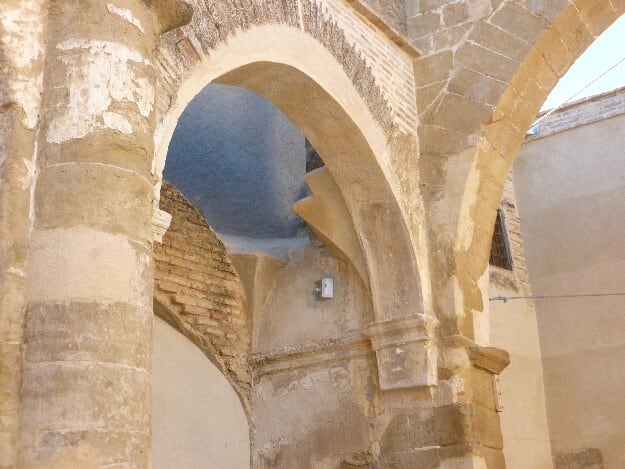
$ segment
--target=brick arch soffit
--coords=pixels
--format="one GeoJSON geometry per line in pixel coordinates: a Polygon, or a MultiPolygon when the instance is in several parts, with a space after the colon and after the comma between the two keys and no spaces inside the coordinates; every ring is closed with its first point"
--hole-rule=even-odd
{"type": "Polygon", "coordinates": [[[164,236],[163,243],[155,246],[155,280],[153,302],[153,312],[192,342],[224,376],[238,396],[249,422],[251,421],[251,397],[250,393],[251,377],[248,366],[243,374],[232,371],[229,361],[235,360],[247,362],[251,341],[251,330],[248,315],[248,307],[243,285],[223,243],[205,220],[202,214],[171,184],[164,183],[162,200],[167,199],[165,208],[173,213],[171,228],[164,236]],[[227,321],[234,301],[236,312],[240,317],[236,327],[242,339],[232,346],[227,321]],[[213,304],[214,291],[218,296],[227,295],[231,304],[213,304]],[[213,308],[225,308],[217,318],[212,314],[213,308]],[[227,344],[219,343],[213,340],[222,336],[227,344]],[[191,250],[184,251],[183,246],[195,243],[191,250]],[[188,284],[177,283],[176,277],[188,284]],[[208,293],[208,298],[201,294],[202,290],[208,293]],[[192,256],[184,259],[184,254],[192,256]],[[178,269],[175,273],[170,269],[178,269]]]}
{"type": "MultiPolygon", "coordinates": [[[[403,200],[397,194],[402,183],[417,185],[416,178],[404,177],[411,181],[389,182],[394,176],[385,160],[403,158],[406,163],[417,154],[416,137],[399,131],[392,114],[365,61],[347,41],[336,24],[327,20],[314,1],[302,0],[301,19],[294,2],[268,2],[266,11],[252,11],[233,16],[215,8],[208,17],[198,8],[193,23],[182,30],[172,32],[162,38],[156,53],[160,71],[157,102],[156,156],[153,171],[161,179],[168,145],[177,121],[186,106],[203,87],[213,82],[241,86],[262,95],[275,105],[295,123],[324,158],[326,165],[340,188],[359,236],[368,267],[376,320],[383,320],[431,311],[428,280],[423,230],[413,216],[410,220],[405,211],[414,207],[413,201],[403,200]]],[[[158,201],[158,182],[154,196],[158,201]]],[[[418,194],[418,188],[410,193],[418,194]]]]}
{"type": "Polygon", "coordinates": [[[465,310],[483,310],[482,296],[476,288],[478,280],[487,268],[492,234],[494,227],[497,209],[502,196],[506,179],[528,130],[536,118],[542,105],[559,80],[602,32],[614,23],[625,11],[625,2],[579,0],[573,4],[567,2],[550,23],[545,22],[545,28],[533,43],[511,78],[496,104],[490,117],[481,126],[481,143],[477,148],[467,177],[459,214],[456,242],[454,246],[456,273],[464,273],[465,277],[460,283],[466,287],[464,294],[470,296],[469,305],[465,305],[465,310]]]}

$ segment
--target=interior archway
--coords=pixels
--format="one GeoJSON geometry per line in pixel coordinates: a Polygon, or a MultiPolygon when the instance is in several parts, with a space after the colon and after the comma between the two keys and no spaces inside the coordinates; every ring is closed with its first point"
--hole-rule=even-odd
{"type": "Polygon", "coordinates": [[[271,25],[254,28],[237,35],[211,53],[179,87],[176,101],[160,124],[156,144],[155,174],[162,174],[169,142],[178,119],[192,98],[211,82],[243,87],[264,97],[275,105],[298,127],[319,153],[340,189],[352,219],[367,264],[376,319],[381,320],[429,312],[429,294],[423,295],[423,278],[416,258],[423,262],[425,256],[408,227],[404,213],[396,198],[395,187],[384,160],[391,157],[391,149],[386,135],[335,58],[314,39],[298,30],[284,26],[271,25]]]}
{"type": "MultiPolygon", "coordinates": [[[[256,426],[254,455],[261,460],[283,457],[292,462],[327,457],[328,446],[323,441],[335,440],[333,453],[349,461],[354,453],[367,455],[371,442],[369,419],[373,418],[377,388],[377,371],[372,362],[375,358],[363,327],[366,323],[431,313],[423,301],[422,280],[417,261],[425,258],[425,247],[416,243],[418,233],[408,229],[405,212],[409,202],[397,200],[396,195],[401,189],[390,163],[396,156],[387,131],[380,124],[339,62],[321,43],[302,31],[291,27],[272,25],[251,28],[237,34],[202,59],[179,86],[175,101],[159,125],[155,174],[162,174],[169,142],[181,115],[195,96],[209,84],[237,86],[262,96],[282,111],[305,136],[322,158],[344,206],[347,220],[357,235],[354,240],[366,261],[368,282],[362,282],[354,270],[327,258],[315,263],[317,251],[301,258],[301,269],[307,269],[297,282],[282,282],[283,289],[275,295],[279,302],[281,293],[296,296],[293,304],[310,303],[308,308],[291,307],[283,319],[305,327],[316,318],[311,312],[323,316],[316,322],[335,326],[318,334],[318,328],[304,335],[270,343],[250,359],[256,379],[252,394],[256,426]],[[336,287],[356,294],[338,296],[334,304],[344,301],[353,318],[327,300],[326,307],[315,305],[314,283],[324,272],[316,272],[322,268],[332,271],[341,283],[336,287]],[[339,356],[336,370],[329,374],[315,362],[326,355],[339,356]],[[302,366],[314,368],[314,389],[320,391],[311,393],[307,380],[298,381],[302,366]],[[302,363],[289,353],[294,347],[306,357],[302,363]],[[285,405],[286,394],[295,401],[305,397],[300,405],[285,405]],[[335,438],[350,428],[352,439],[335,438]],[[366,395],[364,405],[358,402],[357,395],[366,395]],[[281,383],[293,381],[286,389],[281,383]],[[304,320],[297,316],[305,314],[309,316],[304,320]]],[[[273,308],[278,316],[284,310],[273,308]]],[[[422,367],[436,366],[429,362],[422,367]]]]}

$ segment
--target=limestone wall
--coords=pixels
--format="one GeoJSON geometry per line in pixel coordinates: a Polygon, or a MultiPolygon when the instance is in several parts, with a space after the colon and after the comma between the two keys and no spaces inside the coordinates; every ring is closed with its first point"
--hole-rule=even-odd
{"type": "MultiPolygon", "coordinates": [[[[538,134],[521,149],[514,172],[517,197],[527,258],[528,269],[534,295],[551,295],[624,291],[625,245],[623,241],[623,221],[625,217],[625,171],[624,140],[625,116],[621,115],[586,125],[577,126],[575,117],[579,118],[585,103],[561,111],[569,117],[567,126],[562,126],[563,116],[559,114],[560,131],[544,135],[538,134]]],[[[590,455],[595,462],[602,457],[605,468],[619,468],[625,465],[625,408],[622,404],[622,393],[625,383],[622,361],[625,351],[623,297],[589,298],[536,300],[544,370],[548,417],[554,455],[561,461],[582,460],[590,455]],[[595,447],[591,453],[579,451],[595,447]]],[[[599,114],[610,110],[615,97],[606,95],[603,108],[591,101],[587,114],[599,114]]]]}
{"type": "Polygon", "coordinates": [[[492,397],[492,377],[507,366],[506,352],[476,344],[471,314],[482,309],[479,278],[484,278],[489,230],[506,170],[539,101],[583,47],[624,7],[587,0],[569,4],[553,40],[541,40],[564,7],[561,2],[472,1],[305,0],[295,1],[228,0],[87,2],[33,0],[4,0],[0,9],[0,138],[0,221],[1,367],[0,466],[150,466],[151,327],[154,310],[189,338],[231,383],[249,416],[254,402],[256,464],[267,467],[436,466],[502,467],[500,425],[492,397]],[[161,208],[174,216],[162,245],[154,246],[153,214],[160,223],[167,217],[157,210],[166,150],[179,116],[195,94],[214,81],[244,87],[265,96],[290,117],[322,155],[343,198],[367,269],[358,275],[317,246],[292,257],[284,268],[268,261],[276,281],[243,286],[225,250],[202,217],[181,195],[165,184],[161,208]],[[310,295],[311,281],[327,270],[337,278],[337,297],[324,305],[310,295]],[[262,286],[268,295],[255,294],[251,319],[242,294],[262,286]],[[252,375],[247,367],[253,325],[258,325],[252,375]],[[408,33],[411,43],[394,31],[381,17],[408,33]]]}

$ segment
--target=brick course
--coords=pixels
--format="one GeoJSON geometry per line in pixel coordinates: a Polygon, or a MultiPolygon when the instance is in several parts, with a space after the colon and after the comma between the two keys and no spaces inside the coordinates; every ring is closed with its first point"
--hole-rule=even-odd
{"type": "Polygon", "coordinates": [[[250,377],[247,361],[251,340],[251,334],[242,285],[224,245],[207,223],[200,212],[171,184],[164,182],[161,191],[160,208],[173,216],[169,229],[163,238],[163,243],[154,245],[155,271],[155,302],[166,310],[167,319],[175,324],[186,335],[193,340],[230,381],[243,399],[245,404],[249,403],[250,377]]]}
{"type": "MultiPolygon", "coordinates": [[[[611,91],[585,98],[580,99],[570,103],[557,110],[543,120],[537,125],[535,133],[531,133],[526,136],[526,141],[536,140],[542,138],[561,132],[585,125],[591,124],[598,121],[625,114],[625,86],[611,91]]],[[[539,118],[546,113],[541,113],[536,117],[539,118]]]]}
{"type": "Polygon", "coordinates": [[[284,24],[301,29],[319,40],[340,62],[378,121],[388,130],[398,129],[411,135],[415,134],[418,121],[415,105],[414,80],[412,66],[418,52],[394,30],[363,3],[355,0],[301,0],[297,2],[268,2],[260,10],[251,2],[200,0],[193,5],[196,11],[193,21],[188,25],[163,36],[159,44],[156,64],[161,74],[158,85],[157,115],[161,116],[166,113],[180,86],[199,62],[221,43],[241,31],[257,25],[270,24],[284,24]]]}

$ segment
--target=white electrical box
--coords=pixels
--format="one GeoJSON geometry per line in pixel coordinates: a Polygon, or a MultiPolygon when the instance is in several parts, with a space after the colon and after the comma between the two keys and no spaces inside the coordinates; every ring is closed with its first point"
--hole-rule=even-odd
{"type": "Polygon", "coordinates": [[[334,278],[328,275],[323,275],[318,283],[316,290],[320,298],[325,299],[330,299],[334,297],[334,278]]]}

